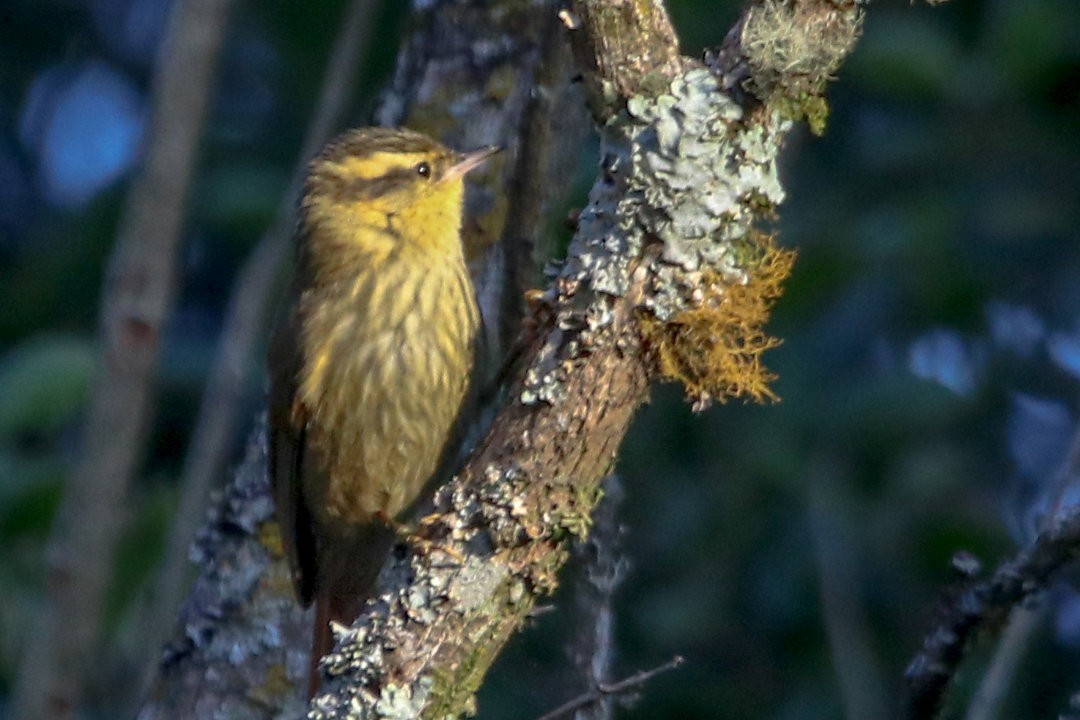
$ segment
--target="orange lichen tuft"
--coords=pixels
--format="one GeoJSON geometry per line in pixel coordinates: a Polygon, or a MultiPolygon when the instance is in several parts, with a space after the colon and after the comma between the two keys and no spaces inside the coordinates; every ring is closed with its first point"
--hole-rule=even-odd
{"type": "Polygon", "coordinates": [[[729,398],[748,398],[758,402],[779,400],[768,384],[776,377],[763,366],[761,356],[765,351],[779,345],[780,340],[769,336],[763,329],[773,303],[782,293],[782,283],[789,275],[795,259],[795,252],[776,247],[771,236],[762,234],[755,238],[753,249],[756,256],[749,265],[748,280],[743,284],[732,283],[714,271],[703,271],[695,294],[694,306],[678,313],[664,323],[651,314],[642,319],[644,336],[661,378],[682,383],[696,410],[702,410],[715,401],[723,402],[729,398]]]}

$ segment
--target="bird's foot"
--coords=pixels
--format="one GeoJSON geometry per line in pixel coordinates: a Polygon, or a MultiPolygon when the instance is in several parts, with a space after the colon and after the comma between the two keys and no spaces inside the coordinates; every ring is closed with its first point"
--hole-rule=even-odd
{"type": "Polygon", "coordinates": [[[407,542],[420,555],[430,555],[437,551],[442,553],[459,563],[464,562],[465,558],[461,551],[447,543],[431,538],[429,529],[436,525],[442,517],[437,513],[430,514],[421,518],[415,523],[402,522],[388,516],[384,513],[380,513],[379,517],[399,538],[407,542]]]}

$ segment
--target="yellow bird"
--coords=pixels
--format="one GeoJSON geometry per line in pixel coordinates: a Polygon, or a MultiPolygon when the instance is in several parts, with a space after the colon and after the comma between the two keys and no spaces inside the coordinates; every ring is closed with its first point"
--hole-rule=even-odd
{"type": "Polygon", "coordinates": [[[288,304],[272,337],[269,353],[269,470],[286,551],[301,604],[316,606],[309,695],[319,686],[318,659],[333,647],[329,621],[351,624],[362,608],[394,535],[388,525],[410,507],[433,476],[447,472],[473,392],[481,319],[463,253],[461,231],[465,175],[497,150],[492,147],[461,155],[418,133],[404,129],[364,128],[348,132],[332,142],[310,164],[299,215],[295,268],[288,304]]]}

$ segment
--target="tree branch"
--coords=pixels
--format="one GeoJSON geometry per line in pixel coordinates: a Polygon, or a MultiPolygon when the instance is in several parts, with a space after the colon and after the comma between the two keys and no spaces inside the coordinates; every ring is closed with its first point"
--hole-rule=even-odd
{"type": "Polygon", "coordinates": [[[636,2],[632,0],[576,0],[571,3],[574,57],[585,78],[589,103],[595,118],[601,122],[613,116],[627,99],[640,94],[653,95],[664,91],[670,80],[682,70],[685,59],[679,54],[678,39],[664,5],[660,2],[636,2]]]}
{"type": "Polygon", "coordinates": [[[123,509],[128,487],[140,464],[145,434],[153,418],[153,398],[161,334],[173,305],[177,279],[176,264],[189,186],[226,23],[229,0],[196,0],[174,4],[154,83],[149,142],[144,160],[132,183],[107,272],[100,312],[102,355],[86,415],[79,461],[64,491],[47,552],[49,569],[47,600],[22,667],[15,694],[15,715],[21,718],[73,718],[81,701],[86,678],[94,665],[94,652],[114,550],[125,520],[123,509]]]}
{"type": "MultiPolygon", "coordinates": [[[[1074,435],[1063,460],[1051,479],[1054,495],[1048,511],[1039,521],[1039,537],[1010,563],[1003,564],[991,578],[949,598],[939,611],[938,625],[924,638],[923,649],[910,664],[906,673],[909,687],[907,711],[910,717],[929,717],[940,711],[959,666],[981,628],[1008,626],[997,652],[969,708],[969,718],[992,716],[997,705],[1001,703],[1011,675],[1038,624],[1039,614],[1027,609],[1014,607],[1032,594],[1046,588],[1051,578],[1080,553],[1080,537],[1071,527],[1080,529],[1079,508],[1065,504],[1067,489],[1080,475],[1080,434],[1080,430],[1074,435]]],[[[978,568],[978,563],[964,553],[953,557],[957,568],[978,568]]]]}
{"type": "MultiPolygon", "coordinates": [[[[759,332],[769,303],[789,265],[754,225],[783,198],[774,162],[792,122],[776,104],[788,85],[773,82],[770,96],[751,112],[721,92],[717,78],[703,67],[681,62],[672,76],[674,48],[656,48],[657,38],[674,38],[674,32],[654,32],[655,24],[633,22],[619,26],[619,48],[638,48],[637,71],[666,81],[593,106],[603,124],[601,171],[560,275],[534,306],[531,320],[539,332],[505,406],[460,474],[436,493],[435,510],[423,529],[427,549],[393,558],[380,577],[380,594],[352,626],[338,631],[336,650],[322,662],[329,681],[312,702],[309,718],[455,716],[467,710],[489,664],[538,599],[553,589],[570,542],[587,534],[600,483],[652,378],[666,375],[695,383],[698,399],[734,394],[764,394],[756,354],[769,344],[759,332]]],[[[571,41],[598,49],[613,17],[597,3],[573,6],[582,20],[571,41]]],[[[814,3],[830,22],[847,21],[849,50],[862,17],[857,8],[814,3]]],[[[815,17],[800,4],[767,4],[773,28],[796,12],[815,17]]],[[[595,62],[590,88],[620,88],[616,78],[603,75],[617,63],[595,62]]],[[[769,28],[747,21],[743,27],[769,28]]]]}
{"type": "Polygon", "coordinates": [[[603,497],[592,516],[590,535],[586,541],[574,545],[573,550],[579,564],[574,581],[574,614],[578,629],[570,653],[576,671],[585,681],[586,695],[591,695],[595,701],[576,708],[575,720],[609,720],[613,715],[613,698],[603,693],[600,689],[608,684],[615,658],[615,620],[614,597],[627,572],[628,560],[622,555],[621,542],[624,531],[619,519],[622,502],[625,495],[619,476],[613,473],[603,480],[601,489],[603,497]]]}
{"type": "Polygon", "coordinates": [[[907,668],[908,698],[906,716],[913,719],[935,717],[944,704],[947,692],[962,660],[979,633],[989,628],[997,628],[1006,622],[1013,607],[1047,588],[1051,580],[1066,566],[1080,557],[1080,507],[1074,507],[1057,517],[1051,527],[1039,534],[1035,541],[997,569],[990,578],[975,584],[951,598],[939,612],[939,617],[924,638],[922,648],[907,668]]]}

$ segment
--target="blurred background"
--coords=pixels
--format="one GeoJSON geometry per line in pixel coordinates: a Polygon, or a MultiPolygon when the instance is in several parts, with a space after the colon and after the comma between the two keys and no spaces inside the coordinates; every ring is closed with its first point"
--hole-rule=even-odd
{"type": "MultiPolygon", "coordinates": [[[[992,566],[1030,540],[1059,495],[1072,503],[1080,489],[1058,483],[1077,427],[1080,363],[1080,4],[1073,0],[959,0],[937,7],[876,0],[869,10],[864,36],[829,91],[832,114],[824,138],[797,131],[783,158],[788,200],[781,209],[780,239],[800,256],[769,329],[785,343],[767,355],[782,402],[761,407],[730,403],[693,416],[676,386],[659,386],[625,442],[619,466],[623,490],[621,551],[627,562],[615,600],[615,678],[683,656],[686,665],[652,680],[620,717],[818,719],[887,717],[897,710],[904,667],[918,648],[936,603],[955,580],[949,558],[963,548],[992,566]]],[[[10,0],[0,7],[0,717],[4,717],[45,582],[44,551],[63,485],[73,468],[98,342],[95,336],[103,270],[147,127],[149,82],[171,4],[165,0],[10,0]]],[[[110,717],[109,668],[124,667],[179,498],[178,480],[235,275],[273,216],[290,179],[344,2],[238,1],[232,9],[207,128],[202,139],[183,237],[179,300],[164,337],[155,423],[130,501],[108,595],[103,670],[93,695],[101,717],[110,717]]],[[[1069,698],[1080,691],[1080,595],[1063,580],[1001,647],[985,641],[964,666],[951,712],[960,718],[990,666],[1007,651],[1015,658],[999,717],[1047,718],[1070,712],[1069,698]]],[[[479,699],[480,718],[534,718],[572,696],[573,581],[499,659],[479,699]]],[[[407,12],[402,3],[382,2],[346,124],[365,124],[392,65],[407,12]]],[[[739,3],[723,0],[669,0],[687,55],[719,42],[738,14],[739,3]]],[[[247,372],[246,402],[233,438],[235,463],[262,402],[263,374],[257,357],[247,372]]],[[[591,181],[595,154],[586,153],[578,177],[580,204],[591,181]]]]}

